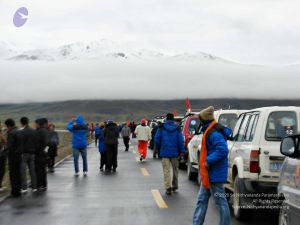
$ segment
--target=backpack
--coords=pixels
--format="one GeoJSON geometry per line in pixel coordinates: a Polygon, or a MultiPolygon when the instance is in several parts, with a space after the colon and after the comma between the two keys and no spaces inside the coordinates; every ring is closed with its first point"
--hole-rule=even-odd
{"type": "Polygon", "coordinates": [[[222,133],[225,138],[226,136],[226,140],[232,140],[232,138],[230,135],[228,138],[228,136],[224,134],[224,129],[227,128],[222,125],[218,123],[216,123],[209,131],[207,134],[207,138],[211,136],[213,132],[217,132],[222,133]]]}

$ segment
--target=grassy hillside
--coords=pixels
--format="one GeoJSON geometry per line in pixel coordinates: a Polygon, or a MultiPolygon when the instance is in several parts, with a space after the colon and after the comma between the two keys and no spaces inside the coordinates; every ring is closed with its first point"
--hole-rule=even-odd
{"type": "MultiPolygon", "coordinates": [[[[110,119],[110,118],[120,122],[128,120],[137,120],[143,117],[147,118],[151,118],[157,115],[163,115],[168,112],[176,110],[180,114],[185,112],[185,100],[116,100],[112,101],[100,100],[79,100],[77,101],[51,102],[45,103],[8,104],[4,104],[0,105],[0,120],[2,121],[7,118],[11,118],[18,119],[22,116],[29,116],[32,120],[39,117],[47,117],[53,122],[64,123],[74,115],[81,114],[85,117],[87,121],[100,121],[110,119]]],[[[286,106],[293,105],[300,106],[300,100],[268,100],[246,99],[192,99],[191,103],[194,109],[201,109],[210,105],[214,105],[216,109],[226,109],[230,108],[241,109],[249,109],[258,107],[278,105],[279,106],[286,106]]]]}

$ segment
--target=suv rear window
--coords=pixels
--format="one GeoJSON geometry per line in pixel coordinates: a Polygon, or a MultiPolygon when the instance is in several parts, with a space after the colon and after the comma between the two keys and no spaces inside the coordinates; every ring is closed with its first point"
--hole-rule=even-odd
{"type": "Polygon", "coordinates": [[[290,135],[296,134],[298,129],[297,128],[297,117],[295,112],[289,111],[283,111],[281,112],[274,112],[270,113],[267,123],[266,132],[265,136],[266,140],[273,141],[279,141],[284,137],[290,135]]]}
{"type": "Polygon", "coordinates": [[[224,114],[220,115],[218,122],[219,123],[224,126],[230,128],[232,130],[234,129],[238,118],[237,114],[231,113],[233,114],[224,114]]]}

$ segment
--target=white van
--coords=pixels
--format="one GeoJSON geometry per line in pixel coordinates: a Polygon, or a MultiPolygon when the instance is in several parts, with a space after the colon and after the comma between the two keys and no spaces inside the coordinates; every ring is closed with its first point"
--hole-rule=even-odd
{"type": "Polygon", "coordinates": [[[260,199],[267,193],[277,193],[277,186],[279,181],[280,171],[284,158],[280,152],[280,144],[283,137],[298,133],[300,125],[299,123],[300,111],[300,107],[265,107],[251,110],[240,115],[232,135],[232,141],[229,141],[229,157],[228,184],[224,187],[233,193],[232,198],[234,215],[239,219],[247,219],[252,210],[248,208],[259,206],[259,202],[253,199],[260,199]]]}
{"type": "MultiPolygon", "coordinates": [[[[201,147],[202,135],[203,134],[199,134],[194,136],[191,140],[188,145],[189,157],[187,161],[187,174],[189,179],[192,180],[197,180],[198,176],[199,164],[198,166],[199,156],[199,151],[201,147]]],[[[218,110],[214,112],[214,116],[217,122],[224,126],[229,128],[233,130],[240,114],[246,111],[244,110],[218,110]]]]}

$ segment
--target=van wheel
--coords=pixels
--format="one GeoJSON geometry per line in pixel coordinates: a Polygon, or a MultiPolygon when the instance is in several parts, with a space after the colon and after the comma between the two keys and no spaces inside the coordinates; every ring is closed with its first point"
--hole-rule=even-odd
{"type": "Polygon", "coordinates": [[[198,176],[198,172],[195,172],[195,169],[193,168],[189,158],[188,156],[187,167],[187,173],[189,180],[193,181],[197,181],[198,176]]]}
{"type": "Polygon", "coordinates": [[[286,205],[287,207],[286,203],[283,203],[280,208],[279,219],[279,225],[288,225],[287,212],[286,205]]]}
{"type": "Polygon", "coordinates": [[[236,218],[240,220],[247,220],[251,218],[251,210],[242,208],[242,206],[244,206],[243,202],[245,197],[242,197],[241,194],[246,194],[247,192],[244,183],[242,179],[238,178],[238,175],[237,175],[234,181],[234,185],[233,202],[233,213],[236,218]]]}

